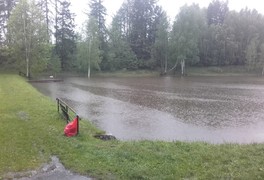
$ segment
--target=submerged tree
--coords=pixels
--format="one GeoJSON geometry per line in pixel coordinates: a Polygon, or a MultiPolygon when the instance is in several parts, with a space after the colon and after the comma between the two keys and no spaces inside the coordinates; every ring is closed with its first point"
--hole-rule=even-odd
{"type": "Polygon", "coordinates": [[[181,67],[181,74],[184,75],[185,73],[185,68],[186,60],[188,64],[196,64],[199,60],[199,42],[201,38],[202,32],[205,27],[205,17],[198,5],[194,4],[190,6],[183,6],[180,11],[174,22],[173,27],[170,38],[170,48],[171,60],[175,62],[174,69],[180,61],[181,67]]]}
{"type": "Polygon", "coordinates": [[[89,78],[90,78],[92,69],[93,70],[100,70],[100,66],[99,65],[101,61],[101,58],[100,43],[98,34],[99,30],[96,22],[94,18],[92,17],[91,17],[84,28],[82,35],[78,35],[77,48],[77,56],[78,68],[83,72],[87,72],[88,79],[89,78]]]}

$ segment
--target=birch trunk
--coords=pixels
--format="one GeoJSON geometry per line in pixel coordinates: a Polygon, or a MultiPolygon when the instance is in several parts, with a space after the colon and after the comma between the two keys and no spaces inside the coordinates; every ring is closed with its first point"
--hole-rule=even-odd
{"type": "Polygon", "coordinates": [[[25,50],[26,66],[26,77],[29,78],[29,64],[28,49],[27,43],[26,28],[26,12],[24,12],[23,27],[23,31],[24,35],[23,33],[24,36],[25,50]]]}
{"type": "Polygon", "coordinates": [[[181,60],[181,75],[184,76],[185,74],[185,60],[183,60],[185,59],[181,60]]]}
{"type": "Polygon", "coordinates": [[[88,79],[90,79],[90,70],[91,68],[90,66],[91,62],[90,64],[91,60],[91,40],[89,40],[89,52],[88,65],[88,79]]]}

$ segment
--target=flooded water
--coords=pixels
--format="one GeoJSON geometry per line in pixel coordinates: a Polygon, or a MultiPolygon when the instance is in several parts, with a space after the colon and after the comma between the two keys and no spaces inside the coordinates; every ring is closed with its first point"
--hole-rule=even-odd
{"type": "Polygon", "coordinates": [[[155,140],[174,141],[178,140],[183,141],[203,141],[213,143],[218,143],[231,142],[241,143],[264,142],[264,78],[250,77],[186,77],[182,78],[170,77],[140,78],[93,78],[89,80],[86,78],[74,77],[72,78],[65,78],[63,82],[55,83],[32,83],[40,92],[53,98],[59,97],[65,101],[76,110],[81,117],[88,119],[100,128],[122,140],[155,140]]]}

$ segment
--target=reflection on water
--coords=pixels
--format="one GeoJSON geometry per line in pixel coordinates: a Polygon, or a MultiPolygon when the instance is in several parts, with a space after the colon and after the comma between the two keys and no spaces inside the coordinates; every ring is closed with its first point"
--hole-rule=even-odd
{"type": "Polygon", "coordinates": [[[230,142],[246,143],[255,142],[264,142],[264,79],[252,77],[194,77],[180,78],[170,77],[163,77],[159,78],[95,78],[89,80],[85,78],[66,78],[64,82],[56,83],[32,83],[41,92],[55,99],[57,97],[61,98],[70,104],[77,112],[80,116],[90,120],[100,128],[122,140],[143,140],[141,139],[173,141],[175,140],[188,141],[203,141],[215,143],[230,142]]]}

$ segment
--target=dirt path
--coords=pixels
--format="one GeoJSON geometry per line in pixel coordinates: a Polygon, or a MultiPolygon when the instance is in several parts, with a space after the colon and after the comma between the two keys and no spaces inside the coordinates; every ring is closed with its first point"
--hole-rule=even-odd
{"type": "Polygon", "coordinates": [[[6,174],[3,178],[5,180],[5,179],[24,180],[92,180],[92,178],[87,177],[74,174],[67,170],[65,168],[60,162],[58,158],[54,156],[50,158],[52,160],[49,164],[45,164],[37,171],[33,171],[18,173],[10,173],[6,174]]]}

